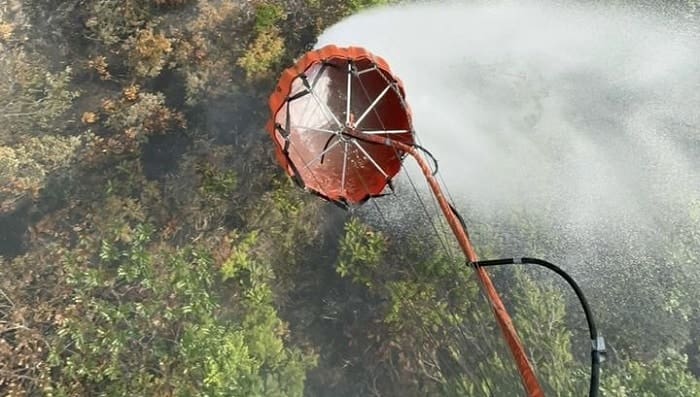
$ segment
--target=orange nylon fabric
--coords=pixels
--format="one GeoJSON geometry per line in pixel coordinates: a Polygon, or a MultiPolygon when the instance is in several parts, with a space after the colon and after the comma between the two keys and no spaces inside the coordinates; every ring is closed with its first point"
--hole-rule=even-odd
{"type": "Polygon", "coordinates": [[[267,130],[275,143],[277,159],[289,175],[295,177],[306,188],[332,201],[357,204],[382,193],[389,182],[401,169],[401,156],[397,156],[394,148],[356,140],[347,141],[337,132],[352,128],[362,131],[391,131],[392,138],[403,143],[414,144],[410,112],[405,103],[402,83],[391,71],[385,60],[357,47],[343,48],[327,46],[306,54],[291,68],[285,70],[269,102],[272,117],[267,125],[267,130]]]}

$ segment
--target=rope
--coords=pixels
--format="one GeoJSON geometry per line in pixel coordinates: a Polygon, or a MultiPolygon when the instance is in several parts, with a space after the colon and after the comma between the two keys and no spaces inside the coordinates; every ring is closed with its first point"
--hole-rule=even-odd
{"type": "MultiPolygon", "coordinates": [[[[435,234],[442,249],[452,263],[456,263],[455,255],[452,250],[452,246],[446,242],[447,236],[439,231],[434,222],[434,218],[428,210],[414,182],[404,164],[401,160],[404,156],[392,145],[395,157],[399,161],[413,192],[418,199],[422,210],[435,234]]],[[[434,335],[425,324],[415,308],[411,305],[415,317],[421,320],[420,327],[424,334],[434,341],[434,335]]],[[[457,326],[459,332],[458,337],[462,339],[462,346],[475,346],[477,349],[481,347],[470,342],[461,325],[457,326]]],[[[485,385],[489,390],[489,394],[493,394],[488,378],[480,365],[476,365],[477,372],[479,372],[481,381],[486,381],[485,385]]],[[[357,80],[364,95],[368,102],[372,101],[368,92],[360,77],[357,80]]],[[[372,200],[375,207],[385,225],[389,226],[388,222],[382,212],[376,200],[372,200]]],[[[382,130],[386,130],[386,126],[381,116],[375,109],[375,116],[382,130]]],[[[460,360],[458,364],[463,373],[471,374],[469,368],[460,360]]],[[[418,247],[425,242],[420,240],[417,234],[410,235],[418,247]]],[[[452,309],[451,305],[447,304],[447,309],[452,319],[459,318],[452,309]]],[[[412,273],[417,279],[417,271],[412,261],[409,266],[412,273]]],[[[433,159],[435,166],[434,172],[437,172],[437,160],[426,150],[424,151],[433,159]]],[[[437,214],[440,212],[436,202],[433,198],[432,202],[437,214]]],[[[445,226],[443,217],[438,217],[443,227],[445,226]]],[[[482,327],[478,327],[481,331],[483,337],[485,334],[482,327]]],[[[460,358],[466,357],[468,354],[460,354],[460,358]]],[[[396,92],[398,97],[401,97],[400,93],[396,92]]],[[[362,175],[358,175],[362,181],[362,175]]],[[[396,87],[392,85],[395,91],[396,87]]],[[[481,353],[485,357],[485,353],[481,353]]]]}
{"type": "MultiPolygon", "coordinates": [[[[479,278],[482,282],[503,334],[510,349],[521,376],[522,382],[529,396],[534,397],[542,397],[543,393],[532,366],[518,337],[509,315],[488,274],[484,268],[478,267],[476,271],[479,278]]],[[[445,197],[437,181],[431,173],[430,167],[426,161],[415,148],[404,143],[385,138],[367,135],[358,138],[380,144],[393,145],[398,149],[411,155],[417,161],[427,180],[465,255],[470,262],[476,262],[478,258],[473,246],[461,224],[450,208],[450,204],[445,197]]]]}
{"type": "MultiPolygon", "coordinates": [[[[436,211],[443,213],[444,217],[437,217],[448,224],[468,261],[473,263],[478,260],[462,219],[445,196],[436,176],[438,169],[438,163],[430,153],[418,144],[409,145],[385,136],[358,133],[354,131],[340,132],[347,137],[373,144],[387,145],[393,148],[394,153],[405,172],[405,167],[401,159],[408,153],[415,159],[433,194],[436,211]],[[419,150],[432,160],[434,165],[432,169],[419,150]]],[[[528,358],[512,324],[512,320],[506,310],[487,272],[481,267],[476,267],[475,272],[483,295],[489,301],[518,368],[523,385],[530,397],[539,397],[543,394],[528,358]]],[[[388,85],[376,99],[371,99],[359,75],[355,75],[367,99],[371,103],[359,119],[358,125],[371,110],[385,132],[387,130],[375,106],[391,88],[405,110],[409,108],[394,81],[389,81],[383,70],[376,68],[377,72],[388,85]]],[[[444,251],[452,261],[454,257],[448,247],[447,236],[440,233],[429,212],[410,175],[406,172],[410,185],[417,196],[421,207],[436,235],[444,251]]],[[[337,117],[324,105],[313,91],[316,82],[321,73],[319,73],[313,83],[309,83],[305,75],[299,75],[328,122],[333,121],[341,127],[337,117]]],[[[426,335],[434,339],[432,333],[426,327],[423,319],[419,318],[421,327],[426,335]]],[[[383,222],[388,223],[377,203],[372,200],[383,222]]],[[[369,191],[362,175],[358,174],[367,194],[369,191]]],[[[468,344],[467,336],[459,326],[460,334],[468,344]]],[[[371,163],[377,165],[366,151],[362,150],[371,163]]],[[[348,94],[350,89],[351,67],[348,73],[348,94]]],[[[309,168],[313,179],[316,181],[316,174],[309,168]]],[[[451,316],[456,316],[452,311],[448,304],[451,316]]],[[[305,111],[309,105],[309,101],[304,105],[305,111]]],[[[328,141],[327,146],[334,135],[333,133],[328,141]]],[[[417,269],[412,267],[415,276],[417,269]]],[[[287,122],[291,116],[288,111],[287,122]]],[[[357,173],[356,167],[350,167],[357,173]]],[[[360,144],[355,142],[360,150],[360,144]]],[[[349,96],[346,101],[350,102],[349,96]]]]}

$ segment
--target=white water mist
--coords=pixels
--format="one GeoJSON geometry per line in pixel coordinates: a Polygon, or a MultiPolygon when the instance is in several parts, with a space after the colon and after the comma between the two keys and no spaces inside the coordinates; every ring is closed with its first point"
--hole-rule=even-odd
{"type": "MultiPolygon", "coordinates": [[[[404,82],[421,143],[434,153],[449,189],[468,218],[497,222],[498,214],[522,210],[547,220],[560,243],[548,256],[563,260],[604,306],[626,308],[620,295],[605,297],[606,283],[618,283],[634,276],[637,287],[654,289],[655,274],[634,274],[638,264],[654,256],[650,251],[661,234],[677,233],[674,220],[686,218],[700,199],[700,39],[689,24],[650,12],[593,7],[501,2],[487,4],[470,2],[413,4],[375,10],[353,16],[327,30],[317,44],[360,45],[385,58],[404,82]]],[[[662,272],[666,263],[653,267],[662,272]]],[[[497,227],[492,232],[508,234],[497,227]]],[[[530,254],[523,251],[502,254],[530,254]]]]}

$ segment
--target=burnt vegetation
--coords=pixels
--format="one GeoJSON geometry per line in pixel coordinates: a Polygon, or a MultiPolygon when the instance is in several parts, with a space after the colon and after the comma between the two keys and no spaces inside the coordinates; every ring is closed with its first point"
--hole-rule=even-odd
{"type": "MultiPolygon", "coordinates": [[[[74,1],[0,0],[0,396],[176,395],[195,396],[513,395],[521,390],[468,268],[439,252],[399,249],[416,242],[389,230],[380,231],[296,189],[278,170],[262,127],[267,117],[266,99],[282,69],[314,44],[315,37],[325,28],[356,11],[384,1],[274,0],[96,0],[74,1]]],[[[649,310],[665,310],[676,324],[671,342],[647,352],[621,342],[603,384],[607,396],[700,396],[697,328],[699,313],[688,293],[678,290],[649,310]]],[[[569,309],[559,290],[521,273],[506,280],[512,287],[511,301],[525,340],[537,346],[533,353],[543,381],[551,395],[580,395],[586,387],[585,360],[572,348],[569,309]]],[[[699,259],[689,247],[700,245],[698,209],[691,209],[683,238],[669,240],[665,247],[682,263],[699,259]]],[[[539,238],[537,225],[531,225],[529,239],[539,238]]],[[[498,253],[496,241],[482,249],[498,253]]]]}

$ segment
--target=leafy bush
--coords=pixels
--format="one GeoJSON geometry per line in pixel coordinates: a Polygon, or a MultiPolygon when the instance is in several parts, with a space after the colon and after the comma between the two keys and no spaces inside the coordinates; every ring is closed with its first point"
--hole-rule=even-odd
{"type": "Polygon", "coordinates": [[[271,29],[275,28],[278,23],[286,18],[285,11],[281,5],[277,4],[272,4],[262,3],[257,5],[255,15],[255,29],[258,33],[268,31],[271,29]]]}
{"type": "Polygon", "coordinates": [[[63,71],[54,73],[47,70],[44,66],[45,61],[40,58],[34,58],[21,49],[13,48],[4,48],[0,43],[0,107],[3,111],[0,115],[0,119],[3,123],[4,127],[0,134],[0,143],[10,144],[19,141],[24,137],[57,131],[64,127],[62,117],[70,107],[74,99],[78,96],[78,92],[70,89],[72,67],[66,67],[63,71]]]}
{"type": "Polygon", "coordinates": [[[350,277],[353,281],[364,285],[369,288],[371,288],[378,275],[378,268],[382,261],[385,250],[384,240],[381,234],[373,231],[356,218],[352,218],[345,225],[345,234],[340,244],[340,251],[338,264],[336,270],[343,277],[350,277]]]}
{"type": "MultiPolygon", "coordinates": [[[[236,261],[245,273],[225,273],[223,278],[217,275],[215,259],[201,247],[189,247],[173,250],[151,243],[153,231],[148,225],[116,224],[100,243],[98,261],[89,261],[77,251],[68,254],[63,261],[67,279],[74,290],[70,315],[61,319],[48,361],[55,382],[47,390],[56,395],[93,394],[121,395],[133,390],[152,395],[157,394],[233,396],[301,395],[305,371],[314,359],[284,345],[283,325],[272,305],[272,295],[265,277],[256,281],[228,283],[234,295],[226,300],[215,292],[219,283],[231,278],[240,281],[255,274],[251,269],[262,266],[252,261],[236,261]]],[[[92,243],[84,240],[81,251],[88,250],[92,243]]]]}
{"type": "Polygon", "coordinates": [[[695,397],[700,396],[700,381],[687,371],[687,358],[675,351],[669,350],[660,354],[657,358],[649,362],[644,362],[632,360],[606,371],[606,376],[602,377],[601,396],[634,397],[695,397]]]}
{"type": "Polygon", "coordinates": [[[129,50],[129,56],[130,62],[135,71],[136,75],[142,77],[155,77],[159,75],[161,71],[168,61],[168,57],[172,50],[172,45],[170,40],[165,37],[162,33],[154,33],[153,28],[141,29],[125,43],[125,47],[129,50]]]}
{"type": "Polygon", "coordinates": [[[254,79],[263,77],[269,74],[272,68],[280,58],[284,51],[284,41],[280,36],[280,31],[276,28],[270,28],[259,33],[255,39],[248,48],[246,53],[236,62],[245,72],[248,79],[254,79]]]}

